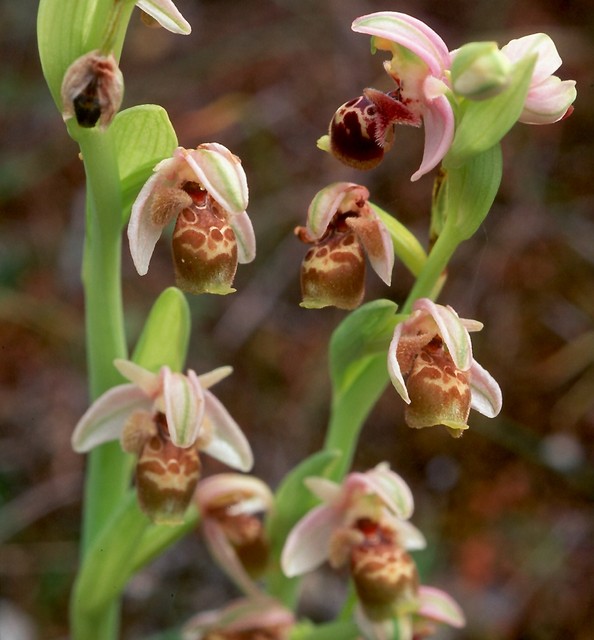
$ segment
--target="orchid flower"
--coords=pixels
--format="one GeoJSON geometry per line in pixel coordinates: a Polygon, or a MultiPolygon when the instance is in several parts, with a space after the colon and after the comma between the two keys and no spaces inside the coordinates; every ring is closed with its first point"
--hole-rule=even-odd
{"type": "Polygon", "coordinates": [[[188,35],[191,31],[191,26],[184,18],[175,5],[171,0],[137,0],[136,6],[150,16],[166,29],[174,33],[188,35]]]}
{"type": "Polygon", "coordinates": [[[72,436],[72,445],[76,452],[85,452],[107,441],[119,439],[124,450],[138,456],[136,478],[139,501],[142,507],[153,520],[162,523],[177,523],[182,519],[198,481],[200,470],[198,452],[202,451],[232,467],[247,471],[252,467],[253,459],[251,449],[242,431],[221,403],[208,389],[231,373],[231,367],[223,367],[199,376],[190,369],[187,374],[175,373],[165,366],[156,374],[126,360],[116,360],[114,364],[120,373],[132,383],[113,387],[96,400],[78,422],[72,436]]]}
{"type": "Polygon", "coordinates": [[[413,510],[413,499],[410,490],[402,478],[383,463],[365,473],[350,473],[340,485],[323,478],[307,478],[306,485],[323,501],[298,522],[289,534],[281,555],[281,567],[287,576],[292,577],[314,569],[327,559],[335,570],[347,564],[356,589],[358,600],[367,617],[373,620],[384,620],[409,609],[417,601],[418,577],[415,563],[406,550],[424,548],[425,540],[420,531],[407,521],[413,510]]]}
{"type": "Polygon", "coordinates": [[[572,104],[576,97],[575,81],[571,80],[562,81],[553,74],[560,66],[562,62],[553,41],[547,34],[539,33],[512,40],[500,50],[513,63],[535,53],[538,55],[527,97],[519,121],[530,124],[551,124],[570,114],[573,109],[572,104]]]}
{"type": "Polygon", "coordinates": [[[128,231],[130,249],[134,264],[140,276],[146,274],[156,242],[169,222],[176,221],[172,242],[177,284],[182,289],[191,293],[205,292],[225,294],[235,291],[231,287],[238,263],[248,263],[255,258],[255,239],[252,224],[245,210],[248,202],[248,190],[246,178],[240,160],[221,144],[205,143],[191,151],[178,146],[171,157],[160,162],[154,169],[154,173],[141,190],[132,208],[128,231]]]}
{"type": "Polygon", "coordinates": [[[246,594],[254,595],[260,592],[253,581],[265,570],[268,561],[269,547],[262,523],[255,514],[269,512],[273,504],[273,495],[267,485],[257,478],[240,474],[223,473],[206,478],[198,483],[195,496],[201,515],[201,524],[207,544],[213,556],[221,567],[246,594]]]}
{"type": "Polygon", "coordinates": [[[473,320],[461,319],[451,307],[442,306],[424,298],[413,303],[413,312],[407,320],[397,325],[388,351],[388,369],[393,384],[399,394],[408,405],[405,416],[408,426],[419,428],[441,424],[445,425],[454,437],[459,437],[468,426],[466,422],[471,407],[486,416],[495,417],[500,411],[502,402],[501,391],[496,380],[473,359],[469,331],[479,331],[483,324],[473,320]]]}
{"type": "Polygon", "coordinates": [[[309,206],[306,227],[297,227],[294,232],[302,242],[315,245],[308,251],[302,264],[301,275],[301,284],[303,299],[301,306],[308,308],[319,308],[331,305],[345,309],[352,309],[360,304],[364,294],[365,261],[364,250],[368,256],[372,267],[384,282],[389,285],[394,262],[394,250],[389,232],[379,217],[368,204],[369,192],[365,187],[353,183],[339,182],[330,185],[318,192],[309,206]]]}
{"type": "Polygon", "coordinates": [[[312,571],[328,559],[333,566],[340,566],[343,561],[339,542],[350,530],[354,530],[359,520],[379,523],[391,530],[401,546],[407,549],[419,549],[425,546],[424,536],[408,520],[412,514],[414,506],[412,494],[404,480],[385,463],[381,463],[366,473],[350,473],[340,485],[325,478],[312,477],[305,479],[306,486],[323,502],[302,518],[290,532],[281,555],[281,565],[284,573],[290,577],[312,571]]]}
{"type": "Polygon", "coordinates": [[[368,640],[392,640],[395,635],[395,626],[398,630],[398,640],[418,640],[432,636],[435,631],[435,623],[446,624],[455,628],[462,628],[466,622],[463,612],[453,598],[443,591],[432,587],[421,585],[418,590],[416,602],[409,611],[402,613],[396,617],[378,621],[374,621],[369,619],[361,606],[356,609],[355,619],[360,629],[368,640]]]}
{"type": "MultiPolygon", "coordinates": [[[[354,31],[372,36],[372,46],[376,49],[386,50],[392,53],[392,60],[384,62],[384,67],[396,84],[395,90],[387,94],[371,90],[364,91],[365,103],[358,105],[359,113],[352,113],[346,121],[347,113],[336,113],[343,128],[341,134],[360,131],[358,138],[374,138],[380,149],[391,143],[393,124],[423,125],[425,130],[425,146],[421,165],[410,179],[416,180],[439,164],[451,145],[455,124],[453,111],[448,99],[447,73],[451,64],[449,51],[440,36],[420,20],[402,13],[386,11],[358,17],[351,26],[354,31]],[[374,122],[369,131],[364,131],[369,124],[369,117],[374,122]]],[[[332,131],[330,144],[332,149],[332,131]]]]}
{"type": "Polygon", "coordinates": [[[182,640],[237,640],[241,638],[265,638],[271,640],[288,640],[291,630],[295,623],[294,614],[272,598],[261,595],[236,600],[224,608],[219,610],[204,612],[193,617],[182,627],[182,640]]]}

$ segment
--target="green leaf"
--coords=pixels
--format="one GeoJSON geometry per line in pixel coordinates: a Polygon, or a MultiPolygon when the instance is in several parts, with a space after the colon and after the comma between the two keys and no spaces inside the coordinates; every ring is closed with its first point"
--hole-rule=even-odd
{"type": "Polygon", "coordinates": [[[441,185],[434,206],[445,209],[445,227],[442,233],[453,233],[457,242],[467,239],[474,234],[487,215],[493,203],[501,181],[502,171],[502,160],[500,144],[474,156],[461,166],[448,169],[445,176],[445,183],[441,185]]]}
{"type": "Polygon", "coordinates": [[[119,172],[121,183],[124,215],[123,216],[124,224],[128,219],[131,206],[143,185],[150,176],[156,164],[165,158],[170,156],[178,143],[176,134],[165,109],[157,105],[139,105],[118,113],[110,128],[115,140],[119,172]]]}
{"type": "Polygon", "coordinates": [[[132,360],[143,367],[155,372],[165,365],[169,366],[173,371],[181,371],[184,365],[188,346],[191,327],[190,313],[187,301],[183,293],[175,287],[170,287],[162,292],[154,304],[149,315],[142,333],[137,343],[132,360]]]}
{"type": "Polygon", "coordinates": [[[387,300],[376,300],[362,306],[346,317],[333,333],[330,344],[330,370],[333,386],[336,393],[344,392],[360,374],[359,370],[363,362],[368,356],[379,353],[386,354],[395,327],[398,321],[396,314],[397,306],[394,302],[387,300]]]}
{"type": "Polygon", "coordinates": [[[326,450],[318,452],[307,458],[289,472],[282,481],[275,494],[274,510],[267,519],[266,525],[274,564],[267,576],[267,585],[269,593],[282,601],[288,606],[293,606],[296,598],[296,593],[300,582],[298,578],[287,578],[280,569],[279,561],[283,546],[290,531],[299,519],[317,503],[317,499],[307,488],[303,482],[305,478],[312,476],[328,476],[335,465],[339,456],[339,452],[326,450]]]}
{"type": "Polygon", "coordinates": [[[388,230],[391,236],[396,256],[400,259],[413,275],[417,276],[420,272],[426,261],[427,257],[426,253],[417,239],[402,223],[373,203],[369,202],[370,207],[380,218],[388,230]]]}
{"type": "Polygon", "coordinates": [[[146,515],[140,511],[135,492],[130,490],[89,548],[75,583],[74,616],[80,620],[92,618],[108,607],[109,603],[119,596],[129,578],[129,568],[138,544],[150,522],[146,515]]]}
{"type": "Polygon", "coordinates": [[[452,145],[443,162],[444,167],[449,168],[458,166],[473,156],[486,151],[498,143],[517,121],[522,111],[531,80],[534,67],[536,60],[536,56],[530,56],[518,62],[513,68],[509,87],[494,98],[481,101],[464,100],[461,105],[461,114],[452,145]]]}

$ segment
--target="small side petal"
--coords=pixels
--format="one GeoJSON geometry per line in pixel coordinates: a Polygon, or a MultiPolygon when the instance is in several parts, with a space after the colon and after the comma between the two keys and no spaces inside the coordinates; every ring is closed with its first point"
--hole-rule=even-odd
{"type": "Polygon", "coordinates": [[[419,591],[420,607],[416,613],[420,616],[458,628],[463,627],[466,623],[463,611],[451,596],[444,592],[436,588],[425,586],[420,586],[419,591]]]}
{"type": "Polygon", "coordinates": [[[237,251],[238,263],[245,264],[252,262],[256,255],[256,241],[253,226],[248,214],[245,211],[240,214],[229,216],[229,223],[235,234],[237,242],[237,251]]]}
{"type": "Polygon", "coordinates": [[[191,33],[191,26],[184,18],[171,0],[137,0],[136,5],[146,13],[156,20],[161,26],[170,31],[178,34],[187,35],[191,33]]]}
{"type": "Polygon", "coordinates": [[[457,314],[452,308],[436,304],[427,298],[423,298],[416,301],[413,306],[413,310],[423,310],[431,315],[438,327],[441,336],[457,368],[463,371],[467,371],[470,367],[472,362],[472,347],[469,334],[467,330],[457,314]]]}
{"type": "Polygon", "coordinates": [[[328,505],[335,505],[340,502],[342,495],[342,489],[340,485],[335,482],[323,477],[309,477],[304,480],[305,486],[320,500],[328,505]]]}
{"type": "Polygon", "coordinates": [[[83,453],[105,442],[114,440],[119,438],[128,417],[135,411],[141,409],[150,409],[151,403],[145,394],[135,384],[124,384],[112,388],[98,398],[88,409],[76,425],[71,439],[73,448],[76,452],[83,453]]]}
{"type": "Polygon", "coordinates": [[[233,368],[230,366],[222,366],[204,374],[199,375],[198,379],[202,388],[207,389],[213,386],[230,375],[233,371],[233,368]]]}
{"type": "Polygon", "coordinates": [[[402,333],[404,323],[400,322],[396,327],[388,351],[388,361],[387,363],[389,375],[392,383],[398,393],[406,403],[410,404],[411,400],[410,399],[397,357],[398,344],[402,333]]]}
{"type": "Polygon", "coordinates": [[[122,359],[115,359],[114,365],[121,375],[141,389],[149,398],[153,398],[160,392],[162,385],[161,376],[150,371],[131,361],[122,359]]]}
{"type": "Polygon", "coordinates": [[[354,192],[361,199],[366,201],[369,197],[369,193],[366,188],[355,183],[343,182],[333,183],[322,189],[315,195],[308,209],[307,220],[307,228],[312,240],[319,240],[324,234],[330,222],[338,210],[341,204],[346,197],[354,192]]]}
{"type": "Polygon", "coordinates": [[[238,425],[230,415],[220,401],[209,391],[204,392],[206,411],[205,419],[207,431],[211,430],[211,437],[200,450],[232,467],[247,472],[253,467],[253,455],[249,443],[238,425]]]}
{"type": "Polygon", "coordinates": [[[196,497],[202,509],[206,509],[212,504],[216,504],[227,496],[242,496],[237,509],[232,508],[233,514],[244,513],[251,513],[268,510],[273,506],[274,497],[269,487],[262,481],[254,476],[232,473],[221,473],[209,477],[199,482],[196,492],[196,497]],[[245,509],[240,507],[244,502],[249,503],[245,509]]]}
{"type": "Polygon", "coordinates": [[[198,179],[198,181],[223,208],[231,214],[239,215],[247,209],[248,201],[248,190],[247,179],[240,160],[221,144],[215,143],[200,144],[195,150],[182,150],[181,154],[198,179]]]}
{"type": "Polygon", "coordinates": [[[497,416],[501,410],[502,406],[502,392],[496,380],[480,365],[474,360],[470,369],[471,403],[471,407],[487,417],[492,418],[497,416]]]}
{"type": "Polygon", "coordinates": [[[168,367],[163,367],[164,372],[163,379],[163,395],[169,432],[173,444],[182,448],[190,447],[195,443],[204,419],[205,407],[204,392],[195,373],[190,370],[187,377],[180,373],[172,373],[168,367]]]}
{"type": "Polygon", "coordinates": [[[323,563],[328,557],[331,536],[341,522],[341,516],[335,509],[322,505],[312,510],[296,524],[289,534],[281,555],[281,567],[286,576],[293,577],[311,571],[323,563]]]}
{"type": "Polygon", "coordinates": [[[436,167],[441,161],[451,146],[454,135],[455,123],[454,115],[449,101],[443,94],[426,103],[423,113],[423,124],[425,131],[425,140],[423,156],[421,165],[411,178],[411,181],[415,181],[436,167]]]}

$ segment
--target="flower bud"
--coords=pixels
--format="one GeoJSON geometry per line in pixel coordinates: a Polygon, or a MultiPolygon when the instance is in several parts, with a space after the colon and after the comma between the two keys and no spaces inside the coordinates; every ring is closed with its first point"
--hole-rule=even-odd
{"type": "Polygon", "coordinates": [[[455,93],[473,100],[482,100],[494,97],[504,90],[510,82],[512,67],[510,60],[499,50],[495,42],[474,42],[463,46],[454,53],[451,70],[452,78],[452,85],[455,93]]]}
{"type": "Polygon", "coordinates": [[[112,121],[120,107],[123,96],[123,76],[113,55],[106,56],[97,51],[92,51],[78,58],[67,70],[63,80],[61,92],[62,96],[62,114],[65,121],[75,116],[79,126],[86,128],[94,128],[98,122],[101,128],[107,127],[112,121]]]}

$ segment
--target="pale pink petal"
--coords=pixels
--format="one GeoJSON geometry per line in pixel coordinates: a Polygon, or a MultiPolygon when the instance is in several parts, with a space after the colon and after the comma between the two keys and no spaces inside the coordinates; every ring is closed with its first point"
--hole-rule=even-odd
{"type": "Polygon", "coordinates": [[[503,46],[501,50],[511,62],[518,62],[531,55],[536,54],[538,55],[532,77],[531,84],[538,84],[556,71],[562,65],[562,60],[558,53],[555,45],[552,39],[547,34],[541,33],[536,33],[516,39],[510,41],[507,45],[503,46]]]}
{"type": "Polygon", "coordinates": [[[388,371],[392,383],[398,393],[406,403],[410,404],[411,400],[410,399],[397,357],[397,350],[399,341],[402,334],[404,322],[400,322],[396,327],[390,344],[388,350],[388,371]]]}
{"type": "Polygon", "coordinates": [[[482,414],[490,418],[497,416],[501,410],[502,406],[502,395],[500,387],[496,381],[483,367],[473,360],[470,370],[471,402],[472,408],[478,411],[482,414]]]}
{"type": "Polygon", "coordinates": [[[466,623],[463,611],[450,595],[436,588],[425,586],[419,587],[419,594],[420,604],[417,615],[458,628],[463,627],[466,623]]]}
{"type": "Polygon", "coordinates": [[[387,513],[382,516],[382,521],[385,520],[397,534],[399,544],[407,550],[420,550],[426,548],[427,543],[425,537],[421,531],[409,521],[398,518],[387,513]]]}
{"type": "Polygon", "coordinates": [[[309,477],[304,480],[305,486],[317,497],[323,502],[329,505],[338,505],[342,499],[343,489],[339,484],[323,477],[309,477]]]}
{"type": "Polygon", "coordinates": [[[162,380],[161,375],[152,372],[131,361],[122,359],[115,359],[114,365],[120,374],[138,387],[150,398],[155,398],[161,392],[162,386],[162,380]]]}
{"type": "Polygon", "coordinates": [[[370,492],[375,494],[380,497],[384,504],[392,513],[400,518],[407,519],[412,515],[414,508],[414,501],[412,493],[406,482],[396,473],[392,471],[387,463],[381,463],[365,474],[370,492]]]}
{"type": "Polygon", "coordinates": [[[197,180],[210,195],[229,213],[237,215],[242,213],[246,210],[248,202],[248,189],[247,180],[240,160],[221,144],[215,143],[200,144],[195,150],[183,150],[179,151],[180,156],[184,158],[195,175],[197,180]]]}
{"type": "Polygon", "coordinates": [[[571,80],[562,81],[556,76],[551,76],[540,83],[530,88],[519,121],[528,124],[551,124],[560,120],[564,116],[576,97],[575,81],[571,80]]]}
{"type": "Polygon", "coordinates": [[[205,517],[202,523],[202,528],[206,542],[210,552],[219,565],[242,591],[248,595],[255,595],[259,593],[258,587],[249,576],[245,570],[236,552],[218,523],[213,518],[205,517]]]}
{"type": "Polygon", "coordinates": [[[329,224],[334,216],[338,211],[346,197],[351,197],[355,199],[367,201],[369,197],[369,191],[364,187],[355,183],[343,182],[337,182],[329,185],[318,192],[312,200],[308,209],[307,220],[307,230],[312,240],[319,240],[325,233],[329,224]]]}
{"type": "Polygon", "coordinates": [[[272,493],[268,486],[258,478],[242,474],[230,473],[219,473],[200,481],[197,486],[196,497],[201,508],[206,509],[212,504],[227,496],[239,495],[245,497],[237,503],[237,507],[230,508],[234,514],[243,513],[254,513],[267,511],[272,507],[274,498],[272,493]]]}
{"type": "Polygon", "coordinates": [[[353,31],[385,39],[398,44],[408,49],[420,58],[429,68],[433,75],[440,77],[445,69],[450,67],[450,57],[448,49],[441,37],[423,22],[406,14],[395,12],[385,11],[371,14],[357,18],[352,25],[353,31]]]}
{"type": "Polygon", "coordinates": [[[86,452],[95,447],[105,442],[117,439],[120,437],[124,425],[129,416],[136,410],[149,410],[152,404],[143,391],[133,384],[124,384],[112,388],[98,398],[89,408],[78,422],[72,435],[72,446],[74,450],[80,453],[86,452]]]}
{"type": "Polygon", "coordinates": [[[245,211],[239,214],[229,216],[229,223],[234,232],[237,241],[238,261],[241,264],[247,264],[254,260],[256,253],[256,240],[252,224],[248,215],[245,211]]]}
{"type": "Polygon", "coordinates": [[[454,135],[455,123],[454,115],[448,99],[444,95],[440,95],[425,104],[423,110],[423,124],[425,131],[425,140],[423,156],[421,166],[411,177],[411,181],[415,181],[436,167],[441,161],[451,146],[454,135]]]}
{"type": "Polygon", "coordinates": [[[148,180],[142,188],[132,207],[127,233],[132,260],[139,275],[146,275],[155,246],[161,235],[164,225],[154,223],[152,217],[152,200],[154,193],[162,185],[162,176],[155,172],[148,180]]]}
{"type": "Polygon", "coordinates": [[[183,448],[192,446],[198,437],[205,415],[205,405],[204,392],[195,373],[190,370],[187,376],[180,373],[172,373],[168,367],[163,367],[163,396],[170,437],[174,445],[183,448]]]}
{"type": "Polygon", "coordinates": [[[191,27],[179,11],[171,0],[137,0],[136,5],[141,9],[152,17],[164,28],[174,33],[185,35],[191,33],[191,27]]]}
{"type": "Polygon", "coordinates": [[[457,314],[452,308],[434,303],[427,298],[423,298],[416,301],[413,305],[413,310],[421,310],[426,312],[431,315],[438,327],[440,335],[444,342],[453,361],[457,368],[463,371],[467,371],[470,367],[472,362],[472,348],[469,334],[457,314]]]}
{"type": "Polygon", "coordinates": [[[374,216],[373,218],[365,217],[353,217],[349,218],[345,221],[348,226],[354,230],[366,253],[373,269],[386,284],[390,286],[395,256],[393,243],[390,233],[379,217],[374,216]]]}
{"type": "Polygon", "coordinates": [[[281,566],[284,573],[289,577],[300,575],[316,568],[328,558],[330,542],[331,537],[335,530],[341,523],[342,515],[335,509],[321,505],[313,509],[296,524],[289,534],[281,555],[281,566]]]}
{"type": "Polygon", "coordinates": [[[233,371],[233,368],[230,366],[222,366],[204,374],[199,375],[198,379],[202,388],[207,389],[213,386],[230,375],[233,371]]]}
{"type": "Polygon", "coordinates": [[[200,450],[232,467],[247,472],[253,467],[253,455],[249,443],[240,428],[219,400],[209,390],[204,392],[206,412],[205,419],[206,434],[210,433],[210,438],[200,450]]]}

